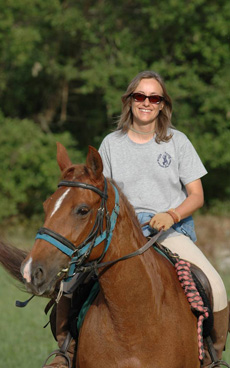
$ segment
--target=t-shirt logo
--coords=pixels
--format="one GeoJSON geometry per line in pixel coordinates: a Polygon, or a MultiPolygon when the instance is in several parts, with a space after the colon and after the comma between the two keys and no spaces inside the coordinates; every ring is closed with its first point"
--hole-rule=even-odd
{"type": "Polygon", "coordinates": [[[171,162],[171,160],[172,160],[170,155],[169,154],[165,152],[164,154],[160,154],[158,157],[157,161],[160,166],[164,168],[166,168],[170,166],[171,162]]]}

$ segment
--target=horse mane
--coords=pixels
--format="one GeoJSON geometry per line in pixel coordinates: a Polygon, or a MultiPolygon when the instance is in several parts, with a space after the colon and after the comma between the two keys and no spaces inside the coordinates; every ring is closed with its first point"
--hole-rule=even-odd
{"type": "Polygon", "coordinates": [[[6,243],[2,240],[0,240],[0,264],[5,268],[8,273],[18,281],[22,282],[23,284],[23,278],[20,271],[21,264],[24,260],[26,257],[28,253],[28,251],[23,250],[6,243]]]}
{"type": "Polygon", "coordinates": [[[142,232],[141,226],[136,214],[134,208],[125,195],[114,180],[112,179],[107,178],[107,180],[114,185],[117,189],[119,193],[119,195],[121,199],[124,204],[127,214],[134,226],[134,230],[135,236],[140,238],[140,235],[144,236],[142,232]]]}

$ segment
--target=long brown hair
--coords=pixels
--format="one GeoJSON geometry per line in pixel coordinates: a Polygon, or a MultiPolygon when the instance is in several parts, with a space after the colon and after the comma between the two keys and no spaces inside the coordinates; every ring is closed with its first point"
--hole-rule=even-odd
{"type": "Polygon", "coordinates": [[[156,121],[156,142],[159,143],[162,141],[166,142],[171,139],[172,135],[167,135],[168,131],[168,128],[174,128],[171,122],[172,108],[172,102],[170,97],[168,94],[165,86],[163,80],[159,74],[153,71],[143,71],[138,74],[130,83],[125,93],[122,97],[122,104],[123,102],[122,112],[117,124],[117,130],[122,130],[122,132],[126,133],[133,122],[133,116],[131,108],[131,95],[135,90],[142,79],[155,79],[161,86],[163,91],[164,103],[164,107],[160,112],[156,121]]]}

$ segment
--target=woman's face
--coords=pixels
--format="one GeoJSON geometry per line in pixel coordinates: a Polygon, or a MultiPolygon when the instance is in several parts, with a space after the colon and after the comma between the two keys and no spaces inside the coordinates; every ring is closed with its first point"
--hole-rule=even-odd
{"type": "MultiPolygon", "coordinates": [[[[162,101],[156,104],[150,102],[147,97],[143,102],[139,102],[132,98],[132,102],[131,107],[133,115],[133,124],[138,126],[152,124],[151,128],[154,129],[155,125],[155,121],[160,111],[164,107],[164,102],[162,101]]],[[[161,86],[156,79],[150,78],[152,79],[142,79],[138,85],[133,93],[139,93],[148,96],[154,95],[163,96],[163,91],[161,86]]]]}

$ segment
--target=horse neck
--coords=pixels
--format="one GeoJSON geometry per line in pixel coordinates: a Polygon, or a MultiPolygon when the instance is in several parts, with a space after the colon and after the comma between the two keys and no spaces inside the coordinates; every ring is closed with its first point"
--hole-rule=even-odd
{"type": "MultiPolygon", "coordinates": [[[[130,306],[136,306],[132,313],[132,319],[136,313],[139,317],[143,314],[142,318],[144,318],[145,308],[159,307],[157,301],[163,293],[162,281],[159,282],[159,265],[157,260],[154,256],[153,250],[151,248],[142,255],[133,257],[127,260],[121,261],[115,264],[102,272],[99,278],[101,289],[110,312],[115,316],[118,311],[118,320],[121,316],[121,310],[125,319],[130,317],[130,306]]],[[[123,201],[120,206],[120,217],[117,222],[111,243],[106,255],[103,261],[112,261],[137,250],[147,242],[141,231],[140,227],[136,225],[132,218],[133,216],[123,201]]]]}

